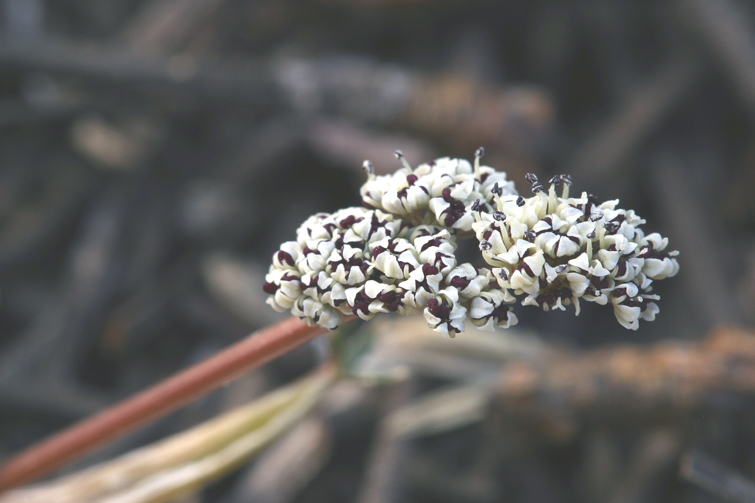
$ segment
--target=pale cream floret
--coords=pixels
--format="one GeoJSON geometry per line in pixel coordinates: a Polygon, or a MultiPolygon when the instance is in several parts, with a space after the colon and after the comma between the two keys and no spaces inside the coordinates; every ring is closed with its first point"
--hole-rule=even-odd
{"type": "Polygon", "coordinates": [[[435,331],[447,337],[454,335],[449,333],[449,326],[459,332],[464,332],[464,322],[466,318],[467,309],[459,301],[459,295],[457,289],[453,287],[448,287],[438,292],[436,297],[439,301],[446,300],[451,307],[451,309],[448,320],[441,319],[432,314],[427,306],[424,310],[423,315],[429,326],[435,331]]]}
{"type": "Polygon", "coordinates": [[[479,274],[473,266],[467,262],[458,266],[448,273],[445,284],[449,284],[452,279],[459,277],[470,282],[465,288],[458,290],[461,298],[466,300],[478,296],[483,290],[487,288],[490,282],[490,278],[486,273],[479,274]]]}
{"type": "Polygon", "coordinates": [[[643,293],[640,300],[624,301],[624,297],[616,298],[611,295],[612,290],[626,286],[630,292],[640,287],[647,293],[653,280],[675,275],[678,271],[678,263],[673,252],[661,258],[642,258],[643,246],[652,246],[654,251],[661,252],[667,247],[668,240],[655,233],[645,236],[642,230],[636,227],[646,222],[630,210],[617,209],[618,200],[608,201],[588,209],[589,197],[584,191],[580,198],[558,198],[552,186],[546,195],[545,190],[530,198],[497,197],[497,207],[505,214],[505,222],[495,222],[489,213],[478,213],[472,227],[479,242],[482,255],[486,262],[492,265],[498,285],[503,289],[511,288],[516,295],[524,295],[522,305],[541,305],[538,299],[543,289],[543,279],[547,285],[558,282],[559,295],[549,297],[549,303],[542,304],[543,308],[563,309],[567,305],[574,304],[578,315],[580,298],[601,304],[613,303],[617,318],[623,326],[636,329],[638,318],[652,319],[657,312],[657,305],[647,301],[654,297],[643,293]],[[574,294],[571,298],[562,298],[564,285],[574,294]],[[541,268],[533,268],[532,264],[539,265],[541,255],[547,259],[541,268]],[[557,268],[555,264],[563,264],[562,259],[570,266],[568,270],[557,268]],[[517,265],[523,262],[530,267],[532,274],[517,265]],[[643,307],[633,306],[639,302],[643,307]]]}
{"type": "Polygon", "coordinates": [[[497,320],[490,316],[496,308],[505,304],[509,304],[514,302],[516,299],[506,291],[496,290],[491,290],[483,292],[472,300],[469,313],[472,323],[478,328],[485,331],[493,332],[497,327],[504,328],[508,328],[514,325],[518,322],[516,315],[511,311],[507,311],[506,320],[497,320]]]}

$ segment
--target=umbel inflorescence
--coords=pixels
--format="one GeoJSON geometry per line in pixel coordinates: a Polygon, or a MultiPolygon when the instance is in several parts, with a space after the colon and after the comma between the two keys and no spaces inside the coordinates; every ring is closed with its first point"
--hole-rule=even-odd
{"type": "Polygon", "coordinates": [[[646,223],[631,210],[617,208],[618,200],[602,202],[585,192],[578,198],[569,198],[570,176],[561,175],[550,178],[548,191],[533,173],[526,176],[534,196],[527,198],[519,195],[504,173],[479,164],[484,150],[476,151],[474,166],[465,160],[444,158],[412,168],[400,152],[396,153],[403,167],[391,175],[376,176],[369,160],[363,164],[369,178],[360,191],[364,206],[313,215],[298,228],[296,241],[284,242],[274,256],[263,290],[270,295],[267,302],[278,311],[289,310],[308,324],[334,329],[342,322],[344,315],[354,314],[366,320],[381,312],[422,313],[433,330],[452,336],[464,330],[465,319],[488,332],[518,323],[512,308],[517,303],[563,310],[572,304],[579,315],[580,300],[612,305],[617,319],[625,328],[637,329],[641,318],[652,322],[658,310],[651,283],[678,273],[677,251],[666,251],[668,241],[655,232],[646,236],[639,226],[646,223]],[[480,264],[458,263],[455,255],[457,240],[476,236],[481,254],[480,264]]]}

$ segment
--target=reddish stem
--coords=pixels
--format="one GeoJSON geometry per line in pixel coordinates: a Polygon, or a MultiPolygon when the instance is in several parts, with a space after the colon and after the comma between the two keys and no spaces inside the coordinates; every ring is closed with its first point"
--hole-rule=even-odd
{"type": "Polygon", "coordinates": [[[23,451],[0,466],[0,492],[7,490],[38,478],[141,426],[153,421],[239,377],[249,371],[305,343],[325,331],[319,327],[309,327],[294,316],[254,333],[248,337],[214,356],[161,382],[150,388],[23,451]]]}

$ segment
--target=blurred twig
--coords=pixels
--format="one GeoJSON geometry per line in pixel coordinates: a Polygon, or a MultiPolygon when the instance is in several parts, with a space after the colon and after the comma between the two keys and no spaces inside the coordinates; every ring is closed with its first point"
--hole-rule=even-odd
{"type": "Polygon", "coordinates": [[[406,380],[395,385],[391,390],[385,405],[384,413],[373,439],[368,462],[357,503],[387,503],[401,501],[402,488],[405,482],[403,475],[408,462],[408,447],[395,425],[395,420],[391,414],[404,404],[410,397],[414,387],[411,380],[406,380]]]}
{"type": "Polygon", "coordinates": [[[169,54],[177,49],[187,36],[198,28],[215,11],[223,4],[226,0],[149,0],[141,8],[130,20],[119,36],[119,42],[135,53],[151,57],[169,54]]]}
{"type": "Polygon", "coordinates": [[[538,363],[521,361],[506,365],[501,372],[499,393],[506,410],[535,417],[539,413],[551,414],[566,410],[586,419],[623,421],[633,417],[641,417],[647,420],[657,417],[666,417],[694,409],[708,393],[723,390],[755,393],[755,334],[735,329],[720,329],[700,343],[688,343],[665,341],[648,348],[622,346],[577,353],[569,351],[557,351],[538,363]]]}
{"type": "Polygon", "coordinates": [[[682,252],[685,269],[679,278],[684,280],[691,297],[697,305],[696,311],[702,315],[710,326],[733,325],[740,322],[734,290],[727,283],[724,267],[725,262],[720,259],[721,252],[716,246],[718,229],[709,215],[696,199],[696,195],[680,159],[668,151],[661,151],[657,155],[649,173],[651,182],[650,187],[654,194],[667,228],[672,229],[671,237],[682,252]]]}
{"type": "Polygon", "coordinates": [[[576,175],[596,177],[604,181],[615,175],[620,166],[640,143],[651,135],[670,112],[686,95],[702,75],[703,65],[695,56],[687,55],[682,58],[669,63],[629,95],[620,108],[607,122],[603,127],[597,129],[595,133],[577,153],[571,164],[571,172],[576,175]]]}
{"type": "Polygon", "coordinates": [[[689,17],[711,47],[714,53],[723,63],[725,67],[729,72],[743,101],[750,107],[751,112],[755,112],[755,33],[753,29],[751,13],[742,6],[737,5],[738,2],[730,0],[680,0],[681,11],[689,17]]]}
{"type": "Polygon", "coordinates": [[[331,445],[330,433],[326,422],[316,415],[304,420],[276,444],[263,454],[240,483],[232,501],[238,503],[285,503],[292,500],[320,470],[329,458],[331,445]]]}
{"type": "MultiPolygon", "coordinates": [[[[378,369],[404,364],[421,363],[420,372],[439,377],[466,380],[480,395],[469,399],[469,418],[475,417],[484,400],[485,388],[496,392],[495,404],[507,419],[534,427],[544,426],[557,436],[573,435],[573,421],[619,422],[639,417],[649,420],[672,417],[694,410],[709,393],[727,390],[755,394],[755,334],[739,329],[718,329],[702,342],[662,341],[648,347],[617,345],[593,350],[575,351],[515,335],[472,333],[451,341],[434,338],[429,330],[410,320],[400,320],[380,330],[373,352],[365,360],[365,364],[378,369]],[[454,361],[442,357],[449,351],[460,353],[454,361]],[[467,373],[466,366],[478,366],[478,374],[467,373]],[[486,367],[483,363],[498,360],[497,366],[486,367]],[[440,371],[432,370],[436,364],[440,371]]],[[[430,420],[452,421],[455,416],[441,414],[441,410],[432,407],[433,399],[422,399],[435,414],[423,423],[421,415],[413,414],[417,431],[428,431],[430,420]]],[[[465,389],[463,385],[450,393],[465,389]]]]}
{"type": "Polygon", "coordinates": [[[31,44],[19,46],[0,43],[0,66],[6,69],[37,70],[84,77],[124,85],[153,87],[158,86],[167,91],[191,90],[210,100],[239,99],[258,104],[269,102],[271,96],[275,96],[270,73],[266,64],[258,60],[248,59],[241,61],[227,60],[201,63],[189,60],[180,65],[171,65],[168,58],[144,58],[119,48],[105,48],[96,44],[88,44],[47,38],[31,44]]]}
{"type": "Polygon", "coordinates": [[[746,478],[715,460],[699,452],[691,451],[684,455],[681,462],[680,473],[682,477],[692,483],[705,489],[726,501],[738,503],[755,503],[755,482],[746,478]]]}

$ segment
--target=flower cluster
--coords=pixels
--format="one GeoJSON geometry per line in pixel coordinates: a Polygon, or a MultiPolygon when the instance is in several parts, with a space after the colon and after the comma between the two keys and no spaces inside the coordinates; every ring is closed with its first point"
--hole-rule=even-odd
{"type": "Polygon", "coordinates": [[[392,175],[375,176],[371,163],[364,161],[369,178],[360,190],[365,208],[352,208],[312,216],[298,229],[296,241],[285,242],[275,254],[264,287],[270,304],[278,311],[289,310],[309,324],[335,329],[349,313],[367,320],[379,312],[422,313],[432,329],[449,336],[464,330],[465,320],[486,331],[518,323],[511,307],[521,298],[521,304],[561,310],[574,303],[578,315],[580,299],[601,304],[612,303],[617,320],[626,328],[637,329],[639,319],[653,320],[658,310],[652,282],[678,273],[677,252],[666,251],[668,241],[657,233],[647,235],[638,227],[645,222],[631,210],[617,209],[617,201],[603,202],[584,192],[579,199],[567,196],[572,179],[564,174],[551,178],[548,192],[532,173],[526,176],[535,195],[527,199],[519,195],[505,174],[479,164],[484,151],[479,149],[473,165],[464,160],[443,158],[412,169],[399,151],[397,155],[404,166],[392,175]],[[456,263],[456,240],[470,234],[475,233],[483,259],[490,267],[456,263]],[[564,186],[560,198],[556,193],[557,186],[564,186]]]}
{"type": "MultiPolygon", "coordinates": [[[[469,304],[492,282],[489,272],[480,273],[468,263],[457,267],[455,252],[457,242],[447,229],[424,225],[409,227],[403,225],[402,220],[381,211],[362,208],[348,208],[332,214],[321,213],[309,218],[297,231],[297,241],[285,242],[275,254],[263,290],[270,295],[267,302],[279,311],[289,310],[309,324],[317,324],[332,330],[342,322],[344,314],[354,314],[367,321],[379,312],[396,312],[400,314],[423,313],[429,324],[438,332],[452,335],[463,330],[469,304]]],[[[477,322],[491,329],[496,325],[507,326],[516,319],[493,300],[473,309],[477,322]]]]}
{"type": "Polygon", "coordinates": [[[532,185],[534,197],[501,196],[496,198],[496,212],[476,212],[473,227],[484,259],[489,264],[500,288],[524,297],[521,304],[540,306],[545,310],[564,308],[573,303],[578,315],[580,299],[604,305],[611,302],[617,319],[625,328],[637,330],[640,318],[652,321],[658,311],[658,296],[652,293],[652,281],[676,275],[679,268],[675,251],[666,251],[668,240],[655,233],[646,236],[639,227],[646,222],[632,211],[617,208],[618,200],[600,202],[595,196],[582,193],[580,198],[568,198],[571,178],[565,175],[552,177],[548,193],[532,173],[527,178],[532,185]],[[555,188],[563,185],[562,197],[557,197],[555,188]]]}
{"type": "Polygon", "coordinates": [[[401,160],[403,167],[391,175],[375,176],[371,163],[365,160],[364,168],[368,174],[368,180],[360,190],[365,207],[379,209],[402,217],[415,224],[436,225],[453,231],[470,231],[473,222],[472,207],[478,200],[482,208],[489,210],[494,206],[495,195],[504,196],[517,194],[513,182],[508,181],[504,172],[499,172],[490,167],[480,165],[480,160],[484,152],[483,148],[476,152],[474,167],[467,160],[444,158],[435,160],[412,169],[400,151],[396,151],[396,156],[401,160]]]}

